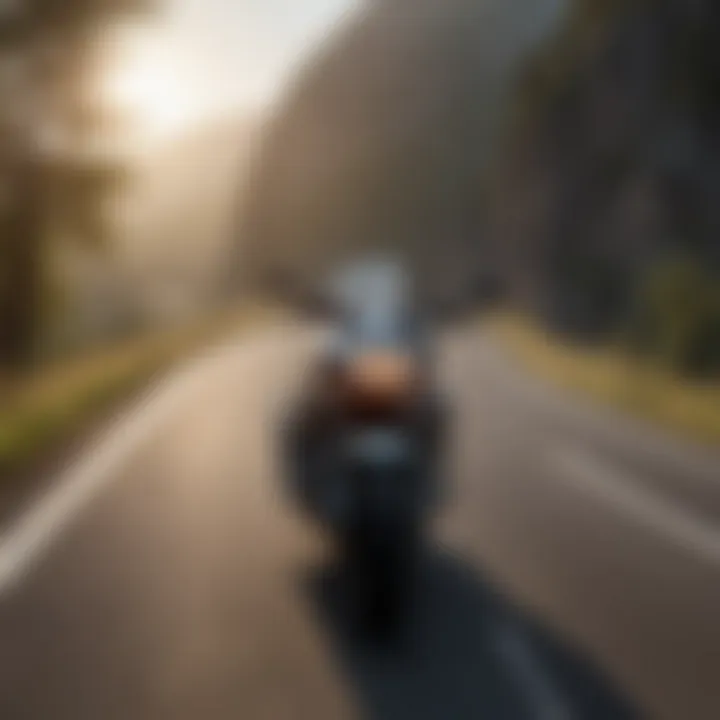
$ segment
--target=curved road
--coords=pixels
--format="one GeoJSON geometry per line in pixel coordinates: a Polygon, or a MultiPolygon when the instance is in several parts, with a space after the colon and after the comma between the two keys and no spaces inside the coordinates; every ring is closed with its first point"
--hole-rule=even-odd
{"type": "Polygon", "coordinates": [[[455,407],[450,491],[423,573],[421,597],[407,646],[390,653],[366,646],[349,636],[338,612],[338,592],[322,540],[283,503],[273,445],[273,424],[302,377],[316,334],[288,325],[216,348],[177,372],[117,423],[0,537],[0,717],[4,720],[134,720],[334,718],[536,718],[543,720],[634,717],[616,696],[623,693],[650,717],[702,720],[720,717],[720,621],[720,465],[717,458],[684,448],[630,422],[576,403],[524,377],[482,331],[465,331],[443,344],[443,375],[455,407]]]}

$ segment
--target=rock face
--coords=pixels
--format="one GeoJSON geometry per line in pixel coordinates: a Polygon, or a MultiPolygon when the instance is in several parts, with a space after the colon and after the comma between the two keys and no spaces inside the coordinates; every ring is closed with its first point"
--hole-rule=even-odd
{"type": "Polygon", "coordinates": [[[707,0],[610,1],[578,0],[564,30],[529,65],[517,109],[512,148],[498,187],[493,237],[504,251],[505,266],[524,301],[554,324],[572,331],[607,332],[625,313],[648,265],[663,257],[691,256],[707,267],[720,263],[720,136],[717,132],[720,98],[720,5],[707,0]]]}
{"type": "Polygon", "coordinates": [[[485,188],[503,112],[519,64],[556,23],[564,3],[556,0],[374,0],[345,22],[300,72],[267,130],[252,173],[240,236],[246,244],[240,263],[244,272],[256,278],[280,274],[312,277],[333,261],[359,250],[394,249],[414,264],[428,286],[457,289],[491,258],[490,249],[483,239],[486,219],[485,188]]]}

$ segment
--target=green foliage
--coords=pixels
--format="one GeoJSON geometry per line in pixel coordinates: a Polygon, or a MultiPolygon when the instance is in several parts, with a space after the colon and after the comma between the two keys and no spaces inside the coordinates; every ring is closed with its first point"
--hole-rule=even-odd
{"type": "Polygon", "coordinates": [[[530,63],[519,91],[508,137],[500,209],[500,228],[509,227],[516,232],[517,258],[532,257],[534,263],[507,269],[534,290],[531,302],[548,325],[577,341],[595,330],[621,331],[624,345],[663,366],[660,370],[687,376],[717,376],[720,372],[720,294],[715,250],[719,185],[713,170],[717,165],[714,131],[718,117],[717,48],[718,29],[716,3],[657,2],[653,0],[575,0],[560,32],[530,63]],[[518,188],[528,199],[518,208],[518,188]],[[643,263],[651,269],[637,272],[643,263]],[[679,255],[667,260],[669,251],[679,255]]]}
{"type": "Polygon", "coordinates": [[[125,179],[124,169],[116,164],[86,155],[87,142],[104,120],[93,85],[97,60],[96,51],[105,29],[125,16],[152,8],[153,0],[18,0],[0,14],[0,64],[9,56],[14,63],[0,79],[0,148],[13,148],[13,152],[0,155],[0,183],[8,194],[0,214],[0,366],[19,368],[32,361],[44,319],[48,257],[57,238],[96,243],[107,242],[112,229],[106,209],[109,195],[125,179]],[[43,115],[26,117],[19,124],[14,110],[28,104],[43,115]],[[63,149],[43,143],[39,128],[49,132],[47,136],[61,138],[63,149]]]}
{"type": "Polygon", "coordinates": [[[566,312],[573,320],[569,329],[575,334],[589,340],[604,340],[616,330],[619,316],[626,310],[626,302],[628,279],[621,264],[617,261],[597,253],[583,252],[581,247],[580,252],[567,250],[564,257],[559,259],[553,280],[553,286],[560,298],[561,304],[569,306],[566,312]]]}
{"type": "Polygon", "coordinates": [[[558,103],[569,98],[583,82],[593,59],[607,41],[607,37],[618,17],[625,16],[641,3],[635,0],[578,0],[571,5],[568,17],[552,40],[542,44],[525,65],[521,83],[509,121],[513,127],[514,140],[537,127],[557,108],[558,103]]]}
{"type": "Polygon", "coordinates": [[[695,440],[716,445],[720,442],[720,383],[685,378],[644,358],[633,357],[614,346],[592,347],[568,343],[554,334],[544,331],[527,317],[507,314],[495,318],[494,328],[528,368],[562,387],[586,394],[601,402],[638,416],[695,440]]]}
{"type": "Polygon", "coordinates": [[[208,343],[273,318],[274,308],[248,305],[226,311],[216,318],[205,318],[191,326],[135,338],[93,354],[78,357],[20,379],[9,388],[0,387],[0,479],[7,477],[31,462],[34,458],[63,443],[89,426],[110,407],[141,387],[157,373],[162,371],[179,359],[208,343]]]}
{"type": "Polygon", "coordinates": [[[640,287],[635,311],[629,324],[628,341],[632,349],[658,359],[663,364],[678,372],[696,375],[708,375],[720,372],[720,287],[715,275],[694,260],[670,260],[658,264],[650,270],[640,287]]]}

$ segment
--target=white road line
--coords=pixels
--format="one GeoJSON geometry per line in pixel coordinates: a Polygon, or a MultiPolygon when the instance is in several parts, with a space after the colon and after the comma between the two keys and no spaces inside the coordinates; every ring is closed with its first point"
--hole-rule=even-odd
{"type": "Polygon", "coordinates": [[[680,473],[684,472],[711,481],[720,477],[720,453],[706,445],[699,444],[678,436],[637,416],[623,412],[609,405],[556,386],[550,381],[544,380],[514,366],[518,361],[496,346],[491,346],[484,350],[494,361],[496,370],[503,372],[506,381],[503,389],[512,393],[521,400],[530,400],[547,415],[549,411],[557,412],[569,424],[574,423],[611,442],[626,447],[630,444],[637,451],[654,457],[680,473]]]}
{"type": "Polygon", "coordinates": [[[565,447],[552,452],[552,461],[562,472],[562,477],[569,485],[592,494],[597,498],[613,505],[654,531],[671,539],[676,543],[697,556],[714,564],[720,563],[720,528],[693,515],[660,495],[644,489],[637,480],[608,463],[600,462],[589,453],[575,448],[565,447]]]}
{"type": "MultiPolygon", "coordinates": [[[[221,368],[229,355],[233,355],[233,367],[241,360],[237,356],[237,347],[224,346],[171,375],[146,399],[140,408],[124,416],[101,438],[97,444],[61,475],[44,496],[23,516],[0,537],[0,597],[23,579],[32,566],[99,491],[113,480],[125,460],[151,439],[153,432],[182,407],[197,390],[213,376],[213,364],[221,368]]],[[[262,343],[256,342],[242,346],[244,358],[249,356],[248,350],[257,351],[262,343]]]]}
{"type": "Polygon", "coordinates": [[[36,505],[0,538],[0,595],[19,582],[31,565],[53,542],[69,523],[104,485],[108,484],[124,460],[146,440],[163,419],[169,416],[187,392],[192,376],[181,379],[173,376],[147,398],[142,408],[120,419],[95,446],[74,465],[64,472],[36,505]]]}

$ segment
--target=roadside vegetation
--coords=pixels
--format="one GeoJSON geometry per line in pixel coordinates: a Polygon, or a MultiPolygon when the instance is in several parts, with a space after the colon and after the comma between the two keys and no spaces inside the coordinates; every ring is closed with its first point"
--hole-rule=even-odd
{"type": "MultiPolygon", "coordinates": [[[[143,115],[114,96],[115,74],[131,61],[131,42],[124,50],[133,28],[153,19],[158,5],[151,0],[71,0],[36,4],[18,1],[0,11],[0,278],[0,495],[12,485],[10,478],[38,474],[35,469],[68,446],[174,362],[215,339],[266,315],[250,302],[221,311],[231,296],[224,282],[226,267],[209,256],[189,249],[192,238],[214,247],[209,240],[218,231],[206,198],[194,198],[193,221],[172,220],[180,233],[169,248],[162,224],[152,217],[138,224],[138,196],[147,194],[151,203],[158,200],[147,185],[149,176],[168,174],[157,154],[148,151],[141,159],[132,149],[133,139],[143,136],[143,115]],[[193,264],[199,267],[197,277],[185,269],[193,264]]],[[[174,154],[190,167],[181,147],[174,154]]]]}
{"type": "Polygon", "coordinates": [[[694,378],[681,374],[668,363],[632,352],[620,341],[615,344],[600,346],[591,346],[575,343],[543,329],[526,316],[505,315],[497,319],[497,329],[502,339],[528,369],[561,387],[586,394],[601,402],[625,411],[685,436],[705,443],[720,445],[720,377],[694,378]]]}
{"type": "Polygon", "coordinates": [[[576,0],[556,33],[526,65],[511,105],[494,181],[494,239],[500,251],[512,306],[522,315],[501,321],[502,332],[528,365],[564,386],[591,393],[594,397],[697,439],[720,444],[720,258],[717,234],[720,219],[717,176],[710,170],[718,165],[718,146],[711,138],[720,102],[717,79],[718,4],[689,5],[679,0],[657,3],[607,0],[576,0]]]}
{"type": "Polygon", "coordinates": [[[139,337],[43,368],[6,378],[0,388],[0,482],[28,464],[85,429],[115,405],[150,382],[156,375],[204,345],[268,319],[272,311],[249,304],[230,310],[210,320],[206,319],[184,327],[139,337]]]}

